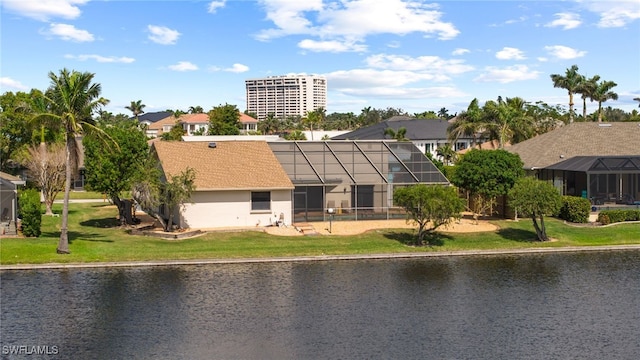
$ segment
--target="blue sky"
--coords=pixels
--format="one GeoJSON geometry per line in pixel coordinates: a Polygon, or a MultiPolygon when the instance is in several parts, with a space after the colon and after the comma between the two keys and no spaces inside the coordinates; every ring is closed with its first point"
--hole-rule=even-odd
{"type": "MultiPolygon", "coordinates": [[[[105,109],[114,113],[131,113],[124,108],[134,100],[143,100],[146,112],[202,106],[206,110],[225,103],[234,104],[242,111],[246,109],[244,79],[298,73],[326,75],[328,82],[328,112],[360,112],[363,107],[401,108],[410,113],[446,108],[452,113],[463,111],[474,97],[483,102],[498,97],[521,97],[530,102],[543,101],[552,105],[569,103],[566,90],[554,88],[549,74],[562,73],[574,63],[585,76],[600,75],[602,79],[616,81],[619,100],[604,104],[630,111],[639,107],[633,98],[640,96],[640,1],[472,1],[332,0],[105,1],[99,0],[1,0],[0,91],[28,91],[32,88],[45,89],[49,86],[48,72],[64,68],[95,73],[94,81],[102,84],[102,95],[112,101],[105,109]]],[[[598,104],[590,103],[587,111],[594,112],[598,104]]]]}

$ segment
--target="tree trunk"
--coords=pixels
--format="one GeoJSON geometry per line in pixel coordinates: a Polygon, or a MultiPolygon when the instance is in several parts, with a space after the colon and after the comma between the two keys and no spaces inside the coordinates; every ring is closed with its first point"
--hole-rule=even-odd
{"type": "Polygon", "coordinates": [[[59,243],[57,249],[57,253],[62,254],[70,254],[68,238],[68,218],[69,202],[71,183],[71,168],[72,170],[71,161],[71,146],[70,141],[75,141],[75,139],[69,139],[69,135],[67,135],[66,140],[65,181],[65,189],[63,201],[63,206],[61,224],[61,231],[59,243]]]}
{"type": "Polygon", "coordinates": [[[537,218],[535,214],[531,215],[536,234],[539,241],[544,241],[548,240],[548,239],[545,232],[544,225],[543,216],[541,216],[541,226],[538,225],[537,218]]]}
{"type": "Polygon", "coordinates": [[[165,226],[165,231],[168,232],[172,232],[173,228],[173,216],[174,218],[173,211],[171,210],[169,210],[169,215],[168,220],[165,226]]]}

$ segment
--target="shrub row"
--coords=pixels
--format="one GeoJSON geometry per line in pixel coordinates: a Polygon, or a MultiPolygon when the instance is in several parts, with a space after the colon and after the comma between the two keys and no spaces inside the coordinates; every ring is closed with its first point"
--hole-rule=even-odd
{"type": "Polygon", "coordinates": [[[628,221],[640,221],[640,210],[630,209],[624,210],[624,209],[618,210],[604,210],[599,213],[597,221],[605,225],[607,224],[628,221]]]}
{"type": "Polygon", "coordinates": [[[587,223],[588,221],[591,208],[591,204],[589,200],[585,198],[578,197],[572,196],[562,196],[562,206],[559,212],[558,217],[564,220],[575,223],[587,223]]]}

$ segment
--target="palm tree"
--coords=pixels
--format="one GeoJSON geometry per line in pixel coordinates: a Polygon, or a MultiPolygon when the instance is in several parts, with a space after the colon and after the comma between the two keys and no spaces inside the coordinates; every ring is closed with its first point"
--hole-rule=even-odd
{"type": "Polygon", "coordinates": [[[511,98],[507,98],[505,102],[500,96],[497,101],[487,101],[483,109],[485,116],[486,129],[490,138],[498,140],[499,148],[503,149],[505,144],[509,142],[513,143],[521,141],[534,135],[533,119],[526,114],[526,102],[521,98],[517,97],[511,98]]]}
{"type": "Polygon", "coordinates": [[[189,107],[188,113],[195,114],[199,114],[204,112],[203,108],[200,106],[193,106],[189,107]]]}
{"type": "Polygon", "coordinates": [[[637,97],[632,100],[637,101],[639,102],[638,107],[640,107],[640,97],[637,97]]]}
{"type": "Polygon", "coordinates": [[[406,133],[407,131],[405,127],[400,127],[397,131],[392,128],[386,128],[384,132],[385,135],[389,135],[392,139],[394,139],[398,141],[410,141],[408,140],[410,139],[406,138],[406,133]]]}
{"type": "Polygon", "coordinates": [[[602,103],[608,100],[618,100],[618,94],[610,90],[618,85],[612,81],[601,81],[597,86],[591,97],[591,101],[598,101],[598,122],[602,122],[602,103]]]}
{"type": "Polygon", "coordinates": [[[573,100],[573,96],[577,91],[578,87],[584,77],[578,73],[578,66],[573,64],[570,68],[566,69],[565,76],[563,76],[560,74],[551,74],[550,76],[553,82],[555,88],[562,88],[567,90],[569,95],[569,122],[572,123],[574,114],[573,108],[574,104],[573,100]]]}
{"type": "Polygon", "coordinates": [[[65,187],[61,225],[61,232],[57,252],[63,254],[69,254],[68,231],[68,221],[69,199],[71,184],[72,169],[76,169],[79,149],[76,136],[85,133],[94,132],[104,138],[106,134],[96,127],[91,114],[109,101],[100,97],[101,85],[97,83],[91,83],[95,74],[87,72],[70,71],[65,68],[60,71],[59,75],[49,71],[50,86],[43,96],[48,106],[47,112],[35,115],[35,120],[44,120],[51,119],[57,121],[63,132],[65,137],[66,156],[65,161],[65,187]]]}
{"type": "Polygon", "coordinates": [[[439,146],[436,150],[436,155],[442,158],[446,166],[450,165],[450,163],[455,161],[457,156],[456,152],[453,149],[449,143],[439,146]]]}
{"type": "Polygon", "coordinates": [[[586,121],[587,114],[586,113],[587,110],[586,105],[586,99],[591,97],[595,90],[600,79],[600,75],[596,75],[589,79],[585,78],[587,77],[583,77],[575,92],[580,94],[583,102],[583,121],[586,121]]]}
{"type": "Polygon", "coordinates": [[[477,135],[485,126],[483,119],[483,112],[478,103],[478,99],[474,98],[469,105],[466,111],[463,112],[454,119],[447,129],[449,140],[455,142],[461,137],[472,137],[472,147],[476,146],[477,139],[477,135]]]}
{"type": "Polygon", "coordinates": [[[447,119],[449,118],[448,110],[444,107],[442,107],[438,112],[438,118],[447,119]]]}
{"type": "Polygon", "coordinates": [[[142,110],[147,106],[140,101],[142,100],[138,100],[136,101],[131,101],[131,103],[129,106],[125,106],[125,108],[131,111],[136,120],[137,122],[138,120],[138,116],[144,113],[146,111],[142,110]]]}

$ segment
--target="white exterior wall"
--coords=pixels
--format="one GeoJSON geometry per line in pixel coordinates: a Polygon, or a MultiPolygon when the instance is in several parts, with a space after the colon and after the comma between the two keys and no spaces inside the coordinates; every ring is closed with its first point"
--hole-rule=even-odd
{"type": "MultiPolygon", "coordinates": [[[[198,229],[228,227],[244,227],[267,226],[278,219],[282,212],[284,215],[284,221],[286,225],[291,225],[291,215],[292,209],[291,190],[271,190],[271,209],[267,211],[251,212],[251,191],[247,190],[239,191],[197,191],[192,194],[192,203],[186,203],[180,217],[180,226],[184,228],[198,229]]],[[[267,190],[255,190],[259,191],[269,191],[267,190]]]]}

